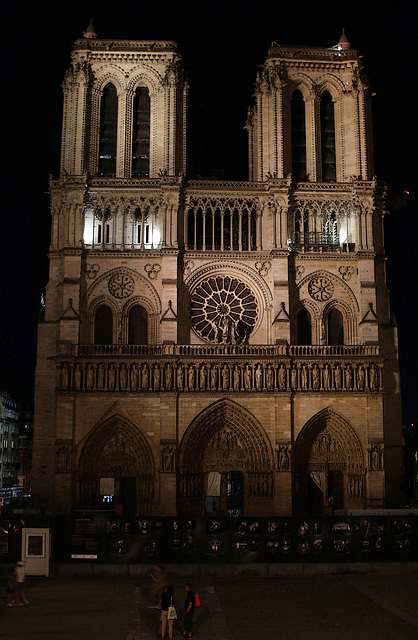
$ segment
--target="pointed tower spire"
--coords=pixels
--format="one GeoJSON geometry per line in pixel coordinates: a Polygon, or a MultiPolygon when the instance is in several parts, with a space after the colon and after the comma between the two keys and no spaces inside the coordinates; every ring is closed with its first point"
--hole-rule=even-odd
{"type": "Polygon", "coordinates": [[[339,45],[343,50],[347,50],[351,48],[351,44],[347,37],[345,33],[345,29],[343,27],[342,32],[342,33],[337,46],[339,45]]]}
{"type": "Polygon", "coordinates": [[[87,28],[83,33],[83,38],[94,39],[98,38],[94,28],[92,23],[92,19],[90,19],[90,22],[87,28]]]}

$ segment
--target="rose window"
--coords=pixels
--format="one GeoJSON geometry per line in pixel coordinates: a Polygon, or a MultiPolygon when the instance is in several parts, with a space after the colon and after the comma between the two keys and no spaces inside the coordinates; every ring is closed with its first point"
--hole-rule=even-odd
{"type": "Polygon", "coordinates": [[[238,279],[225,276],[216,276],[208,279],[200,284],[191,294],[190,309],[191,322],[196,333],[206,340],[211,342],[229,344],[239,344],[244,342],[254,328],[258,313],[256,297],[249,287],[238,279]]]}

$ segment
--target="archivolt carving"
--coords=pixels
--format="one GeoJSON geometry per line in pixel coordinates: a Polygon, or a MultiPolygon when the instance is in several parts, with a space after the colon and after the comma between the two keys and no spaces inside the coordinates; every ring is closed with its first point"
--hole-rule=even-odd
{"type": "Polygon", "coordinates": [[[295,460],[300,465],[305,465],[311,470],[320,470],[328,468],[342,469],[356,473],[364,473],[364,456],[362,446],[358,437],[354,430],[345,418],[330,408],[326,408],[319,412],[308,421],[299,434],[295,446],[295,460]]]}
{"type": "Polygon", "coordinates": [[[118,97],[126,90],[123,70],[115,65],[111,65],[107,62],[102,69],[96,70],[95,75],[94,92],[100,96],[108,83],[113,83],[117,91],[118,97]]]}
{"type": "Polygon", "coordinates": [[[304,308],[308,310],[313,318],[319,319],[321,315],[320,311],[317,305],[310,300],[306,298],[298,301],[297,305],[293,308],[292,314],[295,318],[299,312],[304,308]]]}
{"type": "Polygon", "coordinates": [[[137,493],[139,500],[150,500],[153,496],[154,474],[154,461],[150,448],[143,435],[137,427],[122,416],[117,414],[96,426],[89,435],[82,446],[78,467],[78,472],[81,483],[89,483],[103,477],[133,477],[137,478],[137,493]]]}
{"type": "Polygon", "coordinates": [[[340,97],[345,90],[344,84],[341,79],[327,72],[325,77],[317,81],[317,94],[320,98],[324,92],[328,91],[331,95],[334,101],[340,97]]]}
{"type": "Polygon", "coordinates": [[[222,470],[226,464],[229,470],[233,469],[242,471],[263,473],[272,471],[274,464],[272,447],[262,426],[251,413],[241,406],[229,400],[220,400],[207,408],[193,420],[183,437],[180,450],[180,469],[183,474],[201,473],[202,468],[222,470]]]}
{"type": "Polygon", "coordinates": [[[94,317],[98,307],[103,304],[107,305],[112,311],[114,317],[118,312],[118,307],[112,299],[108,296],[103,295],[98,297],[91,303],[89,307],[88,312],[90,319],[94,317]]]}
{"type": "Polygon", "coordinates": [[[354,316],[353,311],[351,307],[344,301],[339,299],[334,299],[329,302],[326,306],[323,311],[323,318],[326,319],[333,308],[335,308],[341,311],[344,317],[348,318],[354,316]]]}
{"type": "Polygon", "coordinates": [[[303,96],[305,101],[314,96],[314,85],[310,77],[302,73],[298,73],[297,75],[292,76],[291,80],[289,83],[289,99],[292,99],[293,94],[297,89],[301,92],[303,96]]]}
{"type": "Polygon", "coordinates": [[[156,92],[162,83],[162,79],[160,75],[153,68],[143,65],[147,69],[144,73],[143,67],[138,74],[138,69],[134,69],[131,73],[127,86],[127,92],[134,94],[137,88],[141,87],[145,87],[149,89],[150,94],[156,92]]]}

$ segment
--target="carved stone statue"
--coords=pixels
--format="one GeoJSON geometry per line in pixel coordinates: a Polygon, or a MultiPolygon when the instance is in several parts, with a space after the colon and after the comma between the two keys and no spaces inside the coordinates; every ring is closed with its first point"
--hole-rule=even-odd
{"type": "Polygon", "coordinates": [[[323,386],[325,390],[330,390],[330,373],[329,366],[327,363],[323,371],[323,386]]]}
{"type": "Polygon", "coordinates": [[[229,368],[225,365],[222,371],[222,387],[225,392],[229,389],[230,375],[229,368]]]}
{"type": "Polygon", "coordinates": [[[266,385],[268,390],[272,390],[274,386],[274,372],[270,363],[268,365],[266,373],[266,385]]]}
{"type": "Polygon", "coordinates": [[[218,369],[216,365],[214,365],[211,370],[211,390],[215,391],[217,390],[218,380],[218,369]]]}
{"type": "Polygon", "coordinates": [[[204,364],[200,370],[200,390],[202,391],[206,390],[207,373],[205,365],[204,364]]]}
{"type": "Polygon", "coordinates": [[[345,385],[347,390],[350,390],[352,387],[352,371],[350,366],[347,366],[346,370],[345,371],[345,385]]]}
{"type": "Polygon", "coordinates": [[[365,375],[363,367],[360,365],[358,370],[357,379],[357,387],[359,390],[363,390],[364,389],[364,385],[365,375]]]}
{"type": "Polygon", "coordinates": [[[131,389],[133,390],[137,390],[138,386],[138,370],[136,365],[135,362],[132,366],[130,375],[131,379],[131,389]]]}
{"type": "Polygon", "coordinates": [[[233,373],[233,386],[235,391],[239,391],[240,387],[240,371],[237,365],[235,365],[233,373]]]}
{"type": "Polygon", "coordinates": [[[295,367],[292,367],[291,374],[291,389],[293,390],[297,389],[297,371],[295,367]]]}
{"type": "Polygon", "coordinates": [[[166,472],[174,472],[175,470],[175,452],[173,448],[174,447],[165,447],[163,451],[163,471],[166,472]]]}
{"type": "Polygon", "coordinates": [[[75,386],[76,390],[80,390],[81,389],[82,379],[82,372],[80,364],[77,364],[75,370],[75,386]]]}
{"type": "Polygon", "coordinates": [[[337,365],[335,369],[335,386],[336,390],[340,390],[342,385],[342,380],[341,369],[339,365],[337,365]]]}
{"type": "Polygon", "coordinates": [[[153,389],[155,390],[159,390],[160,388],[161,377],[161,373],[159,365],[155,364],[154,366],[153,373],[153,389]]]}
{"type": "Polygon", "coordinates": [[[177,387],[179,391],[182,391],[184,387],[184,370],[182,365],[179,365],[179,367],[177,371],[177,387]]]}
{"type": "Polygon", "coordinates": [[[113,363],[112,362],[109,366],[108,375],[108,389],[111,390],[115,390],[116,378],[116,374],[115,367],[113,363]]]}
{"type": "Polygon", "coordinates": [[[188,385],[189,391],[190,391],[194,390],[195,382],[195,371],[193,366],[190,366],[188,372],[188,385]]]}
{"type": "Polygon", "coordinates": [[[165,385],[166,390],[170,391],[172,389],[173,383],[173,368],[170,362],[167,366],[166,373],[166,387],[165,385]]]}
{"type": "Polygon", "coordinates": [[[149,365],[145,364],[143,366],[141,379],[142,378],[141,384],[142,390],[147,391],[148,391],[149,385],[149,375],[148,366],[149,365]]]}
{"type": "Polygon", "coordinates": [[[104,389],[105,373],[103,365],[101,363],[98,365],[97,378],[98,389],[104,389]]]}
{"type": "Polygon", "coordinates": [[[87,368],[86,383],[86,387],[89,391],[90,390],[94,389],[94,369],[92,365],[88,364],[87,368]]]}
{"type": "Polygon", "coordinates": [[[279,388],[282,392],[283,391],[286,389],[286,371],[283,365],[280,365],[279,374],[279,388]]]}
{"type": "Polygon", "coordinates": [[[305,365],[303,365],[301,373],[301,381],[303,391],[308,389],[308,372],[305,365]]]}
{"type": "Polygon", "coordinates": [[[284,445],[281,445],[279,449],[278,460],[278,464],[280,472],[281,471],[288,471],[289,469],[289,456],[288,447],[284,445]]]}
{"type": "Polygon", "coordinates": [[[369,369],[369,373],[370,389],[372,390],[376,390],[377,388],[377,380],[376,369],[374,365],[371,365],[369,369]]]}
{"type": "Polygon", "coordinates": [[[262,373],[261,366],[258,364],[255,371],[255,386],[257,391],[260,391],[262,388],[262,373]]]}
{"type": "Polygon", "coordinates": [[[244,381],[244,387],[246,391],[252,390],[251,389],[252,385],[251,384],[251,371],[249,365],[246,365],[243,375],[244,381]]]}
{"type": "Polygon", "coordinates": [[[313,390],[318,390],[319,388],[319,379],[320,375],[319,374],[319,370],[316,365],[315,365],[312,371],[312,386],[313,390]]]}
{"type": "Polygon", "coordinates": [[[120,368],[120,378],[119,382],[120,386],[120,390],[125,390],[127,387],[127,372],[125,364],[122,364],[120,368]]]}

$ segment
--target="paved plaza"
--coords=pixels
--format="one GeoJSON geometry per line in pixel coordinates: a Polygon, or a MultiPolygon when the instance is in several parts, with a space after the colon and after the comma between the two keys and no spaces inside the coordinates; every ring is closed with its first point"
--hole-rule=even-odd
{"type": "MultiPolygon", "coordinates": [[[[201,595],[203,607],[196,611],[194,637],[198,640],[289,640],[374,639],[415,640],[418,636],[418,574],[388,575],[352,575],[307,576],[197,578],[193,580],[193,589],[201,595]]],[[[151,607],[150,584],[147,578],[84,578],[76,577],[54,578],[29,578],[28,583],[29,606],[7,608],[4,596],[0,612],[0,636],[11,640],[53,640],[57,639],[80,640],[157,640],[159,611],[151,607]]],[[[184,578],[173,578],[168,580],[173,586],[180,614],[184,600],[184,578]]],[[[178,640],[182,637],[178,626],[173,636],[178,640]]]]}

